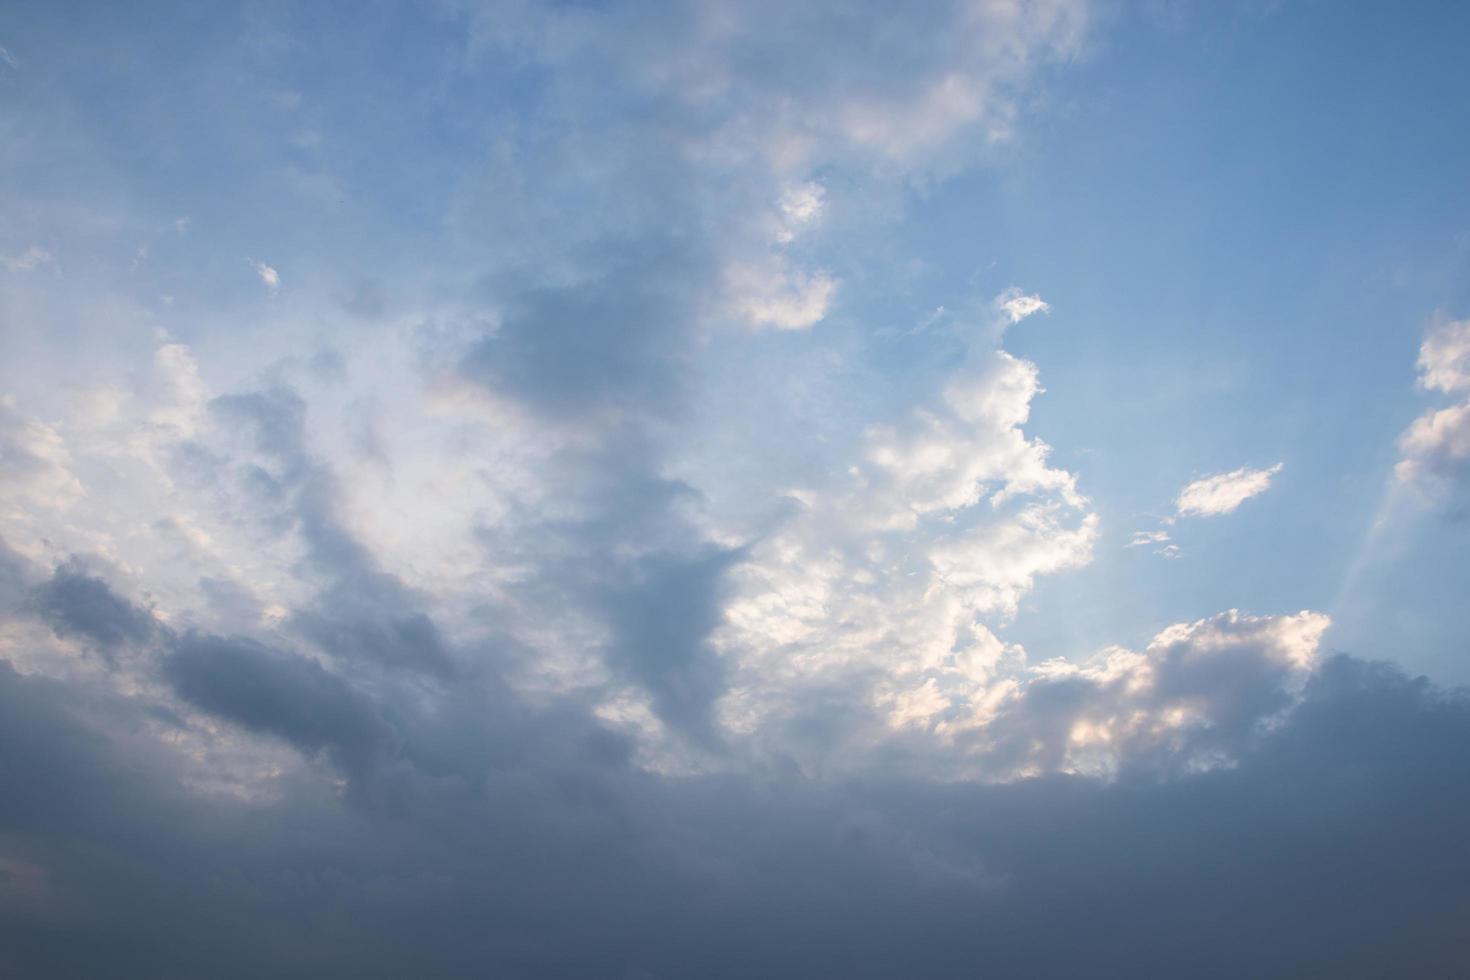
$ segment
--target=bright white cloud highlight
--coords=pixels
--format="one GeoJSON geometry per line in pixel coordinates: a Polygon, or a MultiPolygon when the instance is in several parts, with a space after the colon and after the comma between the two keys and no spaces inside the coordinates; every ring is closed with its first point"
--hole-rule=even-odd
{"type": "MultiPolygon", "coordinates": [[[[1416,420],[1399,438],[1400,460],[1394,469],[1399,480],[1416,488],[1435,504],[1452,504],[1470,481],[1470,397],[1454,406],[1429,411],[1416,420]]],[[[1470,319],[1452,321],[1440,316],[1431,326],[1421,346],[1418,361],[1420,386],[1428,390],[1455,393],[1470,389],[1470,319]]]]}
{"type": "Polygon", "coordinates": [[[1322,613],[1307,611],[1285,616],[1253,616],[1230,610],[1207,619],[1173,625],[1158,633],[1141,653],[1116,647],[1083,664],[1052,660],[1034,667],[1032,686],[996,724],[998,737],[1024,740],[1025,754],[1016,762],[1030,771],[1064,770],[1102,774],[1116,770],[1122,760],[1160,756],[1187,767],[1216,765],[1238,754],[1261,728],[1291,706],[1305,677],[1317,662],[1321,639],[1332,620],[1322,613]],[[1060,681],[1080,685],[1080,690],[1060,702],[1045,696],[1047,687],[1060,681]]]}
{"type": "Polygon", "coordinates": [[[1439,318],[1428,333],[1420,348],[1418,366],[1421,372],[1420,383],[1423,387],[1448,393],[1470,388],[1470,319],[1455,321],[1439,318]]]}
{"type": "Polygon", "coordinates": [[[803,726],[803,714],[822,699],[838,696],[855,707],[841,726],[828,725],[819,748],[805,735],[781,750],[841,767],[848,753],[895,733],[953,747],[962,733],[985,726],[1017,689],[1024,672],[1025,650],[996,636],[1040,578],[1089,563],[1099,526],[1072,474],[1048,464],[1049,447],[1023,432],[1032,400],[1041,390],[1036,366],[1004,350],[975,348],[933,401],[866,431],[858,456],[834,484],[791,492],[800,509],[781,529],[755,544],[749,559],[733,571],[737,593],[718,636],[718,647],[735,668],[731,688],[720,704],[722,720],[733,731],[776,740],[803,726]]]}
{"type": "Polygon", "coordinates": [[[1231,513],[1247,500],[1264,492],[1271,486],[1272,479],[1283,469],[1285,463],[1278,463],[1266,469],[1242,468],[1226,473],[1209,476],[1190,483],[1181,491],[1175,501],[1178,516],[1213,516],[1231,513]]]}
{"type": "Polygon", "coordinates": [[[1045,313],[1050,311],[1050,305],[1037,294],[1025,294],[1017,287],[1011,287],[997,297],[994,302],[994,306],[1010,324],[1015,324],[1037,313],[1045,313]]]}

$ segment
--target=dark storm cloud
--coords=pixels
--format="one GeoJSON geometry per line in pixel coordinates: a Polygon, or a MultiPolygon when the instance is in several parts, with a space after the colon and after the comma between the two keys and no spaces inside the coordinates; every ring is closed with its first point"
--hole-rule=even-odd
{"type": "Polygon", "coordinates": [[[110,652],[124,644],[145,642],[153,636],[157,626],[151,615],[118,595],[100,578],[87,574],[79,562],[72,560],[58,567],[50,579],[35,590],[34,600],[44,621],[61,637],[76,636],[89,641],[104,652],[110,652]]]}
{"type": "MultiPolygon", "coordinates": [[[[428,752],[449,759],[484,758],[486,736],[512,746],[474,781],[422,775],[405,784],[397,815],[370,817],[299,782],[271,805],[186,800],[169,778],[169,748],[120,741],[128,704],[0,669],[0,778],[10,791],[0,796],[0,854],[15,871],[0,883],[7,963],[21,975],[220,976],[813,977],[1459,976],[1470,959],[1462,912],[1470,898],[1470,858],[1462,822],[1470,802],[1470,703],[1384,666],[1338,657],[1318,672],[1291,718],[1232,769],[1111,783],[1058,776],[994,786],[883,779],[843,785],[752,777],[657,778],[628,769],[618,753],[537,750],[571,719],[521,711],[523,726],[470,726],[462,744],[428,752]]],[[[186,668],[213,708],[307,746],[374,742],[376,725],[353,693],[275,654],[211,640],[186,668]],[[305,696],[277,690],[286,679],[305,696]]],[[[437,729],[459,733],[467,712],[437,729]]]]}

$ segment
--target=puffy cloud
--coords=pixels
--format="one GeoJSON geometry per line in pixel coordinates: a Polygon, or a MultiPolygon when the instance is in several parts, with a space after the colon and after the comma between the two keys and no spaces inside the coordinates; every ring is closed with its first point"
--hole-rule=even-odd
{"type": "MultiPolygon", "coordinates": [[[[1399,437],[1401,458],[1395,468],[1399,480],[1418,489],[1434,504],[1457,510],[1461,508],[1463,491],[1470,482],[1470,399],[1449,407],[1430,410],[1420,417],[1399,437]]],[[[1420,385],[1426,389],[1454,393],[1470,387],[1470,320],[1452,321],[1439,317],[1430,327],[1419,353],[1420,385]]]]}
{"type": "Polygon", "coordinates": [[[830,304],[836,295],[839,283],[826,271],[809,272],[793,268],[784,259],[774,258],[768,262],[741,264],[731,269],[728,276],[732,307],[736,313],[754,326],[790,330],[806,329],[821,321],[826,316],[830,304]]]}
{"type": "Polygon", "coordinates": [[[1114,772],[1125,766],[1209,767],[1238,758],[1269,723],[1291,705],[1316,661],[1321,637],[1331,623],[1327,615],[1305,611],[1291,616],[1257,617],[1231,610],[1206,620],[1172,626],[1157,634],[1142,653],[1115,648],[1084,664],[1050,660],[1034,668],[1035,679],[987,734],[987,749],[1003,758],[1009,753],[1020,755],[1013,763],[1024,772],[1067,771],[1114,772]]]}
{"type": "Polygon", "coordinates": [[[1035,294],[1025,294],[1019,288],[1012,286],[995,298],[993,305],[1010,325],[1018,322],[1037,313],[1046,313],[1050,311],[1050,305],[1035,294]]]}
{"type": "Polygon", "coordinates": [[[1418,366],[1421,372],[1420,383],[1426,389],[1453,392],[1470,388],[1470,319],[1453,321],[1441,316],[1436,318],[1420,348],[1418,366]]]}
{"type": "Polygon", "coordinates": [[[249,263],[265,286],[273,292],[279,287],[281,281],[278,270],[262,261],[250,259],[249,263]]]}
{"type": "Polygon", "coordinates": [[[1272,480],[1285,467],[1283,462],[1265,469],[1243,468],[1202,478],[1192,482],[1181,490],[1175,502],[1178,516],[1213,516],[1231,513],[1247,500],[1264,492],[1270,487],[1272,480]]]}
{"type": "Polygon", "coordinates": [[[1049,447],[1023,432],[1032,400],[1040,391],[1036,366],[976,339],[968,357],[941,388],[941,397],[892,424],[872,426],[863,436],[858,458],[833,485],[792,491],[797,508],[782,526],[750,547],[748,559],[732,570],[733,596],[715,643],[733,665],[729,691],[720,701],[721,718],[733,732],[771,741],[806,765],[841,769],[855,764],[895,731],[929,741],[938,768],[968,766],[941,750],[962,732],[984,726],[1024,678],[1025,651],[995,635],[1042,576],[1085,565],[1091,558],[1099,522],[1076,487],[1075,475],[1048,464],[1049,447]],[[846,701],[842,716],[812,718],[812,710],[828,711],[837,696],[846,701]]]}
{"type": "Polygon", "coordinates": [[[1452,407],[1429,412],[1417,419],[1400,438],[1399,447],[1403,457],[1397,464],[1396,472],[1400,480],[1422,486],[1437,496],[1452,494],[1470,471],[1470,401],[1452,407]]]}

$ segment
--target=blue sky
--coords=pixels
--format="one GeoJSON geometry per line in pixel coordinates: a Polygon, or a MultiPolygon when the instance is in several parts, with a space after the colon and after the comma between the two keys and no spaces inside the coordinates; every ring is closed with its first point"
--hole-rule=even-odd
{"type": "Polygon", "coordinates": [[[1390,840],[1378,806],[1452,813],[1470,789],[1454,750],[1470,729],[1464,560],[1470,480],[1470,70],[1462,54],[1470,8],[1451,3],[973,0],[951,3],[384,3],[0,4],[0,699],[12,707],[0,810],[0,923],[34,971],[89,970],[66,936],[114,953],[127,975],[198,975],[222,942],[244,943],[240,970],[346,976],[405,969],[428,922],[436,938],[423,975],[581,976],[810,975],[817,947],[841,947],[849,975],[948,975],[988,955],[1000,975],[1072,975],[1083,959],[1142,976],[1227,939],[1193,930],[1220,903],[1253,903],[1223,974],[1288,975],[1296,964],[1462,964],[1449,825],[1390,840]],[[1316,861],[1351,846],[1405,870],[1381,895],[1370,873],[1341,882],[1316,861]],[[893,931],[851,931],[817,881],[855,883],[885,896],[851,911],[893,931]],[[1173,862],[1221,883],[1175,902],[1145,886],[1173,862]],[[1270,904],[1286,882],[1351,898],[1323,913],[1270,904]],[[183,914],[205,938],[160,958],[153,936],[183,914]],[[1280,857],[1331,801],[1347,829],[1280,857]],[[1179,943],[1147,949],[1138,922],[1174,914],[1179,943]],[[1077,962],[1042,947],[1051,914],[1073,929],[1077,962]],[[460,917],[467,902],[506,911],[502,932],[460,917]],[[1264,862],[1255,878],[1212,865],[1216,852],[1264,862]],[[107,777],[122,758],[143,775],[132,797],[107,777]],[[147,892],[113,947],[120,895],[147,892]],[[220,864],[242,870],[258,889],[213,884],[220,864]],[[262,817],[266,824],[209,857],[211,843],[262,817]],[[43,829],[71,798],[88,802],[75,822],[43,829]],[[1256,814],[1236,839],[1210,814],[1256,814]],[[1354,797],[1333,780],[1343,770],[1368,773],[1354,797]],[[1297,938],[1275,954],[1271,911],[1297,938]],[[1107,866],[1109,834],[1134,871],[1107,866]],[[1383,959],[1326,938],[1348,931],[1383,959]],[[1098,883],[1123,876],[1133,907],[1098,883]],[[1005,926],[968,935],[974,915],[1005,926]]]}

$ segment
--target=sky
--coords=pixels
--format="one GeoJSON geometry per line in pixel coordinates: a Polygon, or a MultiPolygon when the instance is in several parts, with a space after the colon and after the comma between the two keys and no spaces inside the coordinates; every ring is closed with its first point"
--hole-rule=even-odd
{"type": "Polygon", "coordinates": [[[1450,976],[1470,968],[1470,695],[1470,519],[1470,5],[1279,0],[963,0],[901,4],[826,2],[25,3],[0,0],[0,977],[701,977],[1450,976]]]}

